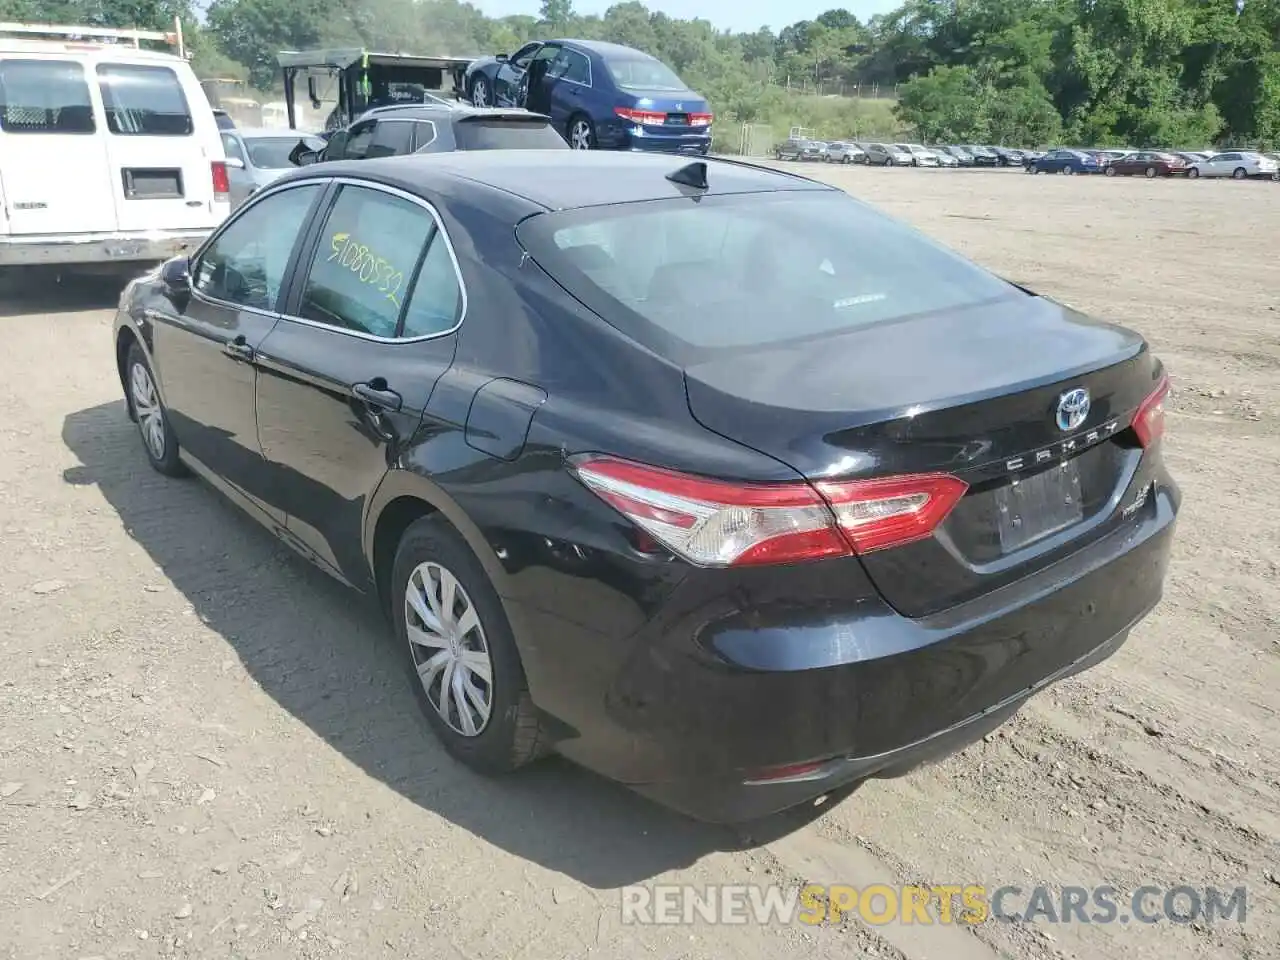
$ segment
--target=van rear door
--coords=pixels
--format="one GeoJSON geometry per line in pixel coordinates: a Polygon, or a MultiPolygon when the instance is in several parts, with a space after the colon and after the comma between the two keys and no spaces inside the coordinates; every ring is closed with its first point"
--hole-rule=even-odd
{"type": "Polygon", "coordinates": [[[188,90],[174,67],[164,63],[131,63],[102,60],[94,66],[107,124],[106,145],[118,223],[121,231],[197,229],[210,228],[226,216],[226,203],[216,215],[211,161],[223,159],[221,150],[212,157],[195,110],[209,112],[207,127],[213,128],[212,115],[196,83],[188,90]]]}
{"type": "Polygon", "coordinates": [[[116,220],[104,139],[94,108],[84,62],[71,59],[0,54],[0,170],[11,235],[99,233],[115,230],[116,220]]]}

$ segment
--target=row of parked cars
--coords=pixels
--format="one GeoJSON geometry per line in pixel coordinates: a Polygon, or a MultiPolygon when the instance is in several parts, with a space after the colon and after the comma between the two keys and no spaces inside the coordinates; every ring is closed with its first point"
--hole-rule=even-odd
{"type": "Polygon", "coordinates": [[[1145,151],[1129,149],[1058,148],[1045,151],[983,145],[930,145],[902,143],[819,141],[793,137],[775,147],[775,159],[887,166],[944,167],[1020,167],[1029,173],[1096,174],[1111,176],[1165,176],[1253,178],[1280,179],[1280,154],[1243,150],[1219,152],[1205,151],[1145,151]]]}

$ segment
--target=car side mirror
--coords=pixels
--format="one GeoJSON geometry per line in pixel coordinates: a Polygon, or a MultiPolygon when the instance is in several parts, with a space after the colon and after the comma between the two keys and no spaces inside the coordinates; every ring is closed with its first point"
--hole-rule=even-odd
{"type": "Polygon", "coordinates": [[[497,62],[501,63],[505,63],[509,62],[509,54],[501,53],[497,54],[495,58],[497,62]]]}
{"type": "Polygon", "coordinates": [[[245,163],[242,159],[234,157],[227,157],[225,161],[225,166],[228,168],[243,170],[245,169],[245,163]]]}
{"type": "Polygon", "coordinates": [[[191,285],[190,262],[186,256],[179,256],[164,263],[161,269],[161,280],[165,296],[181,309],[185,306],[190,294],[191,285]]]}
{"type": "Polygon", "coordinates": [[[312,165],[320,162],[321,154],[319,151],[311,150],[302,150],[297,156],[296,165],[301,166],[312,165]]]}

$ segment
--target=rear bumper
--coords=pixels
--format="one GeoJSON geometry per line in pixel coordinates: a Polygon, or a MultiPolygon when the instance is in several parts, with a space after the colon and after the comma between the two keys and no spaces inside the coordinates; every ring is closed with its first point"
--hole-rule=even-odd
{"type": "Polygon", "coordinates": [[[653,128],[637,128],[619,121],[600,125],[597,129],[597,139],[601,149],[627,150],[641,152],[662,152],[705,156],[709,153],[712,141],[711,128],[700,128],[706,132],[691,133],[688,127],[675,127],[671,133],[653,128]]]}
{"type": "Polygon", "coordinates": [[[1003,722],[1036,692],[1111,655],[1161,597],[1181,493],[1161,470],[1152,494],[1132,521],[1074,554],[1005,587],[927,618],[904,618],[873,593],[854,590],[860,565],[836,561],[744,574],[728,591],[707,586],[718,571],[688,574],[652,617],[625,640],[586,630],[581,617],[518,605],[512,611],[535,701],[563,726],[557,746],[564,755],[700,820],[734,822],[762,817],[869,777],[888,777],[954,752],[1003,722]],[[800,781],[768,782],[770,768],[813,763],[800,781]],[[566,664],[573,664],[574,685],[564,684],[566,664]]]}
{"type": "Polygon", "coordinates": [[[200,230],[38,235],[0,236],[0,266],[100,264],[118,263],[159,262],[195,249],[214,228],[200,230]]]}

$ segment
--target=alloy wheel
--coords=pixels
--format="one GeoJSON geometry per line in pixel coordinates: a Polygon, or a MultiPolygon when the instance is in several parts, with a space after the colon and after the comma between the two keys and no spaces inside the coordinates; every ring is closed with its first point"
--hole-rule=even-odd
{"type": "Polygon", "coordinates": [[[573,149],[580,150],[588,150],[592,148],[592,143],[591,128],[589,122],[583,119],[579,119],[572,124],[570,143],[573,149]]]}
{"type": "Polygon", "coordinates": [[[477,78],[473,84],[472,95],[472,104],[478,108],[484,108],[489,106],[489,100],[487,82],[482,78],[477,78]]]}
{"type": "Polygon", "coordinates": [[[155,460],[164,460],[166,445],[163,411],[155,386],[149,371],[143,363],[133,363],[130,374],[131,398],[143,440],[155,460]]]}
{"type": "Polygon", "coordinates": [[[453,730],[466,737],[477,737],[488,725],[493,703],[493,667],[485,634],[472,600],[454,574],[437,562],[425,562],[414,568],[406,587],[404,615],[411,655],[428,701],[445,723],[453,730]]]}

